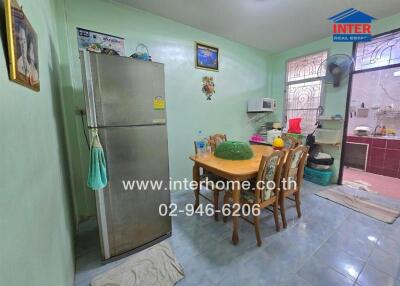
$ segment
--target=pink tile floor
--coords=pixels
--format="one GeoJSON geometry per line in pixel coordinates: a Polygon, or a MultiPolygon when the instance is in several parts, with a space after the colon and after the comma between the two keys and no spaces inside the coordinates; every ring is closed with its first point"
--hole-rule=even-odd
{"type": "Polygon", "coordinates": [[[400,179],[375,174],[366,172],[360,170],[345,168],[343,174],[343,181],[347,180],[348,181],[361,180],[370,184],[371,185],[370,189],[371,189],[375,192],[385,196],[400,199],[400,179]]]}

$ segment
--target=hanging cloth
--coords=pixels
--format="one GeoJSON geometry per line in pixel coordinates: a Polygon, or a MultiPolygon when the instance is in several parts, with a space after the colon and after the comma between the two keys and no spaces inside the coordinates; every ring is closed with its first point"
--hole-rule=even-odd
{"type": "Polygon", "coordinates": [[[104,152],[101,144],[99,138],[97,128],[92,131],[92,137],[90,149],[89,170],[87,182],[88,187],[94,190],[99,190],[105,187],[108,181],[107,178],[106,162],[104,152]]]}

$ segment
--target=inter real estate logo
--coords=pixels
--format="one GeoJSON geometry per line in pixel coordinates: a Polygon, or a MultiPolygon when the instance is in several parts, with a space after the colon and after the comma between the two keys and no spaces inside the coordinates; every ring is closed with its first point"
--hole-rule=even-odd
{"type": "Polygon", "coordinates": [[[351,8],[329,18],[327,19],[333,21],[333,42],[364,42],[371,41],[371,23],[375,18],[353,8],[351,8]]]}

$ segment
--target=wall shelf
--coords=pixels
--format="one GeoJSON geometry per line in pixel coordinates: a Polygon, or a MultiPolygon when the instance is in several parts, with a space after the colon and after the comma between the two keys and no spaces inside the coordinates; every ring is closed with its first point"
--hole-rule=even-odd
{"type": "Polygon", "coordinates": [[[341,145],[341,143],[339,142],[335,142],[337,143],[330,142],[316,141],[315,144],[320,145],[329,145],[337,147],[340,147],[341,145]]]}
{"type": "Polygon", "coordinates": [[[331,117],[326,116],[324,117],[320,117],[319,116],[318,121],[329,121],[338,122],[342,122],[343,120],[343,118],[331,117]]]}
{"type": "Polygon", "coordinates": [[[376,113],[376,116],[380,117],[393,118],[400,118],[400,111],[381,111],[376,113]]]}

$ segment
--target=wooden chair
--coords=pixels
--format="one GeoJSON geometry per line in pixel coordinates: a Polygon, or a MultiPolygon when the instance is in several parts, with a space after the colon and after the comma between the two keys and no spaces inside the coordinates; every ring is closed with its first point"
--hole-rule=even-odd
{"type": "Polygon", "coordinates": [[[292,149],[296,147],[298,143],[296,139],[289,135],[285,134],[283,136],[282,134],[282,139],[284,142],[284,148],[288,150],[292,149]]]}
{"type": "MultiPolygon", "coordinates": [[[[214,208],[214,218],[217,222],[219,219],[218,211],[219,209],[219,193],[224,191],[224,189],[220,189],[215,187],[213,188],[210,183],[210,185],[206,185],[207,188],[213,192],[213,200],[211,200],[207,197],[204,195],[200,193],[198,194],[213,204],[214,208]]],[[[216,182],[222,180],[226,180],[222,178],[221,178],[214,174],[203,170],[201,170],[200,173],[200,184],[204,183],[206,181],[214,183],[214,187],[216,182]]],[[[194,141],[195,154],[199,153],[198,152],[197,148],[196,141],[194,141]]],[[[212,147],[210,140],[209,138],[209,143],[212,147]]]]}
{"type": "Polygon", "coordinates": [[[285,198],[291,199],[291,196],[294,196],[294,200],[296,204],[296,208],[298,217],[301,217],[300,199],[300,195],[301,185],[303,181],[304,169],[308,153],[308,147],[302,145],[288,151],[283,169],[282,176],[282,180],[286,180],[286,184],[281,183],[279,198],[279,203],[283,226],[286,229],[287,225],[285,210],[285,198]],[[296,183],[290,183],[291,181],[296,183]]]}
{"type": "Polygon", "coordinates": [[[227,136],[224,134],[216,134],[209,137],[209,142],[211,146],[212,151],[214,151],[217,146],[222,142],[226,142],[227,140],[227,136]]]}
{"type": "MultiPolygon", "coordinates": [[[[261,246],[262,242],[260,232],[259,215],[254,215],[254,208],[258,209],[259,213],[263,209],[267,209],[267,207],[272,206],[275,221],[276,231],[280,230],[278,210],[279,195],[282,169],[284,164],[285,152],[281,151],[274,151],[274,153],[269,156],[263,155],[256,180],[252,182],[252,190],[241,190],[241,199],[240,197],[241,209],[245,206],[253,210],[253,221],[248,220],[247,218],[243,217],[246,221],[254,225],[256,235],[257,245],[261,246]],[[270,181],[274,181],[274,188],[266,184],[270,181]]],[[[224,197],[224,204],[228,203],[231,196],[231,192],[226,190],[224,197]]],[[[224,217],[224,222],[226,222],[226,217],[224,217]]]]}

